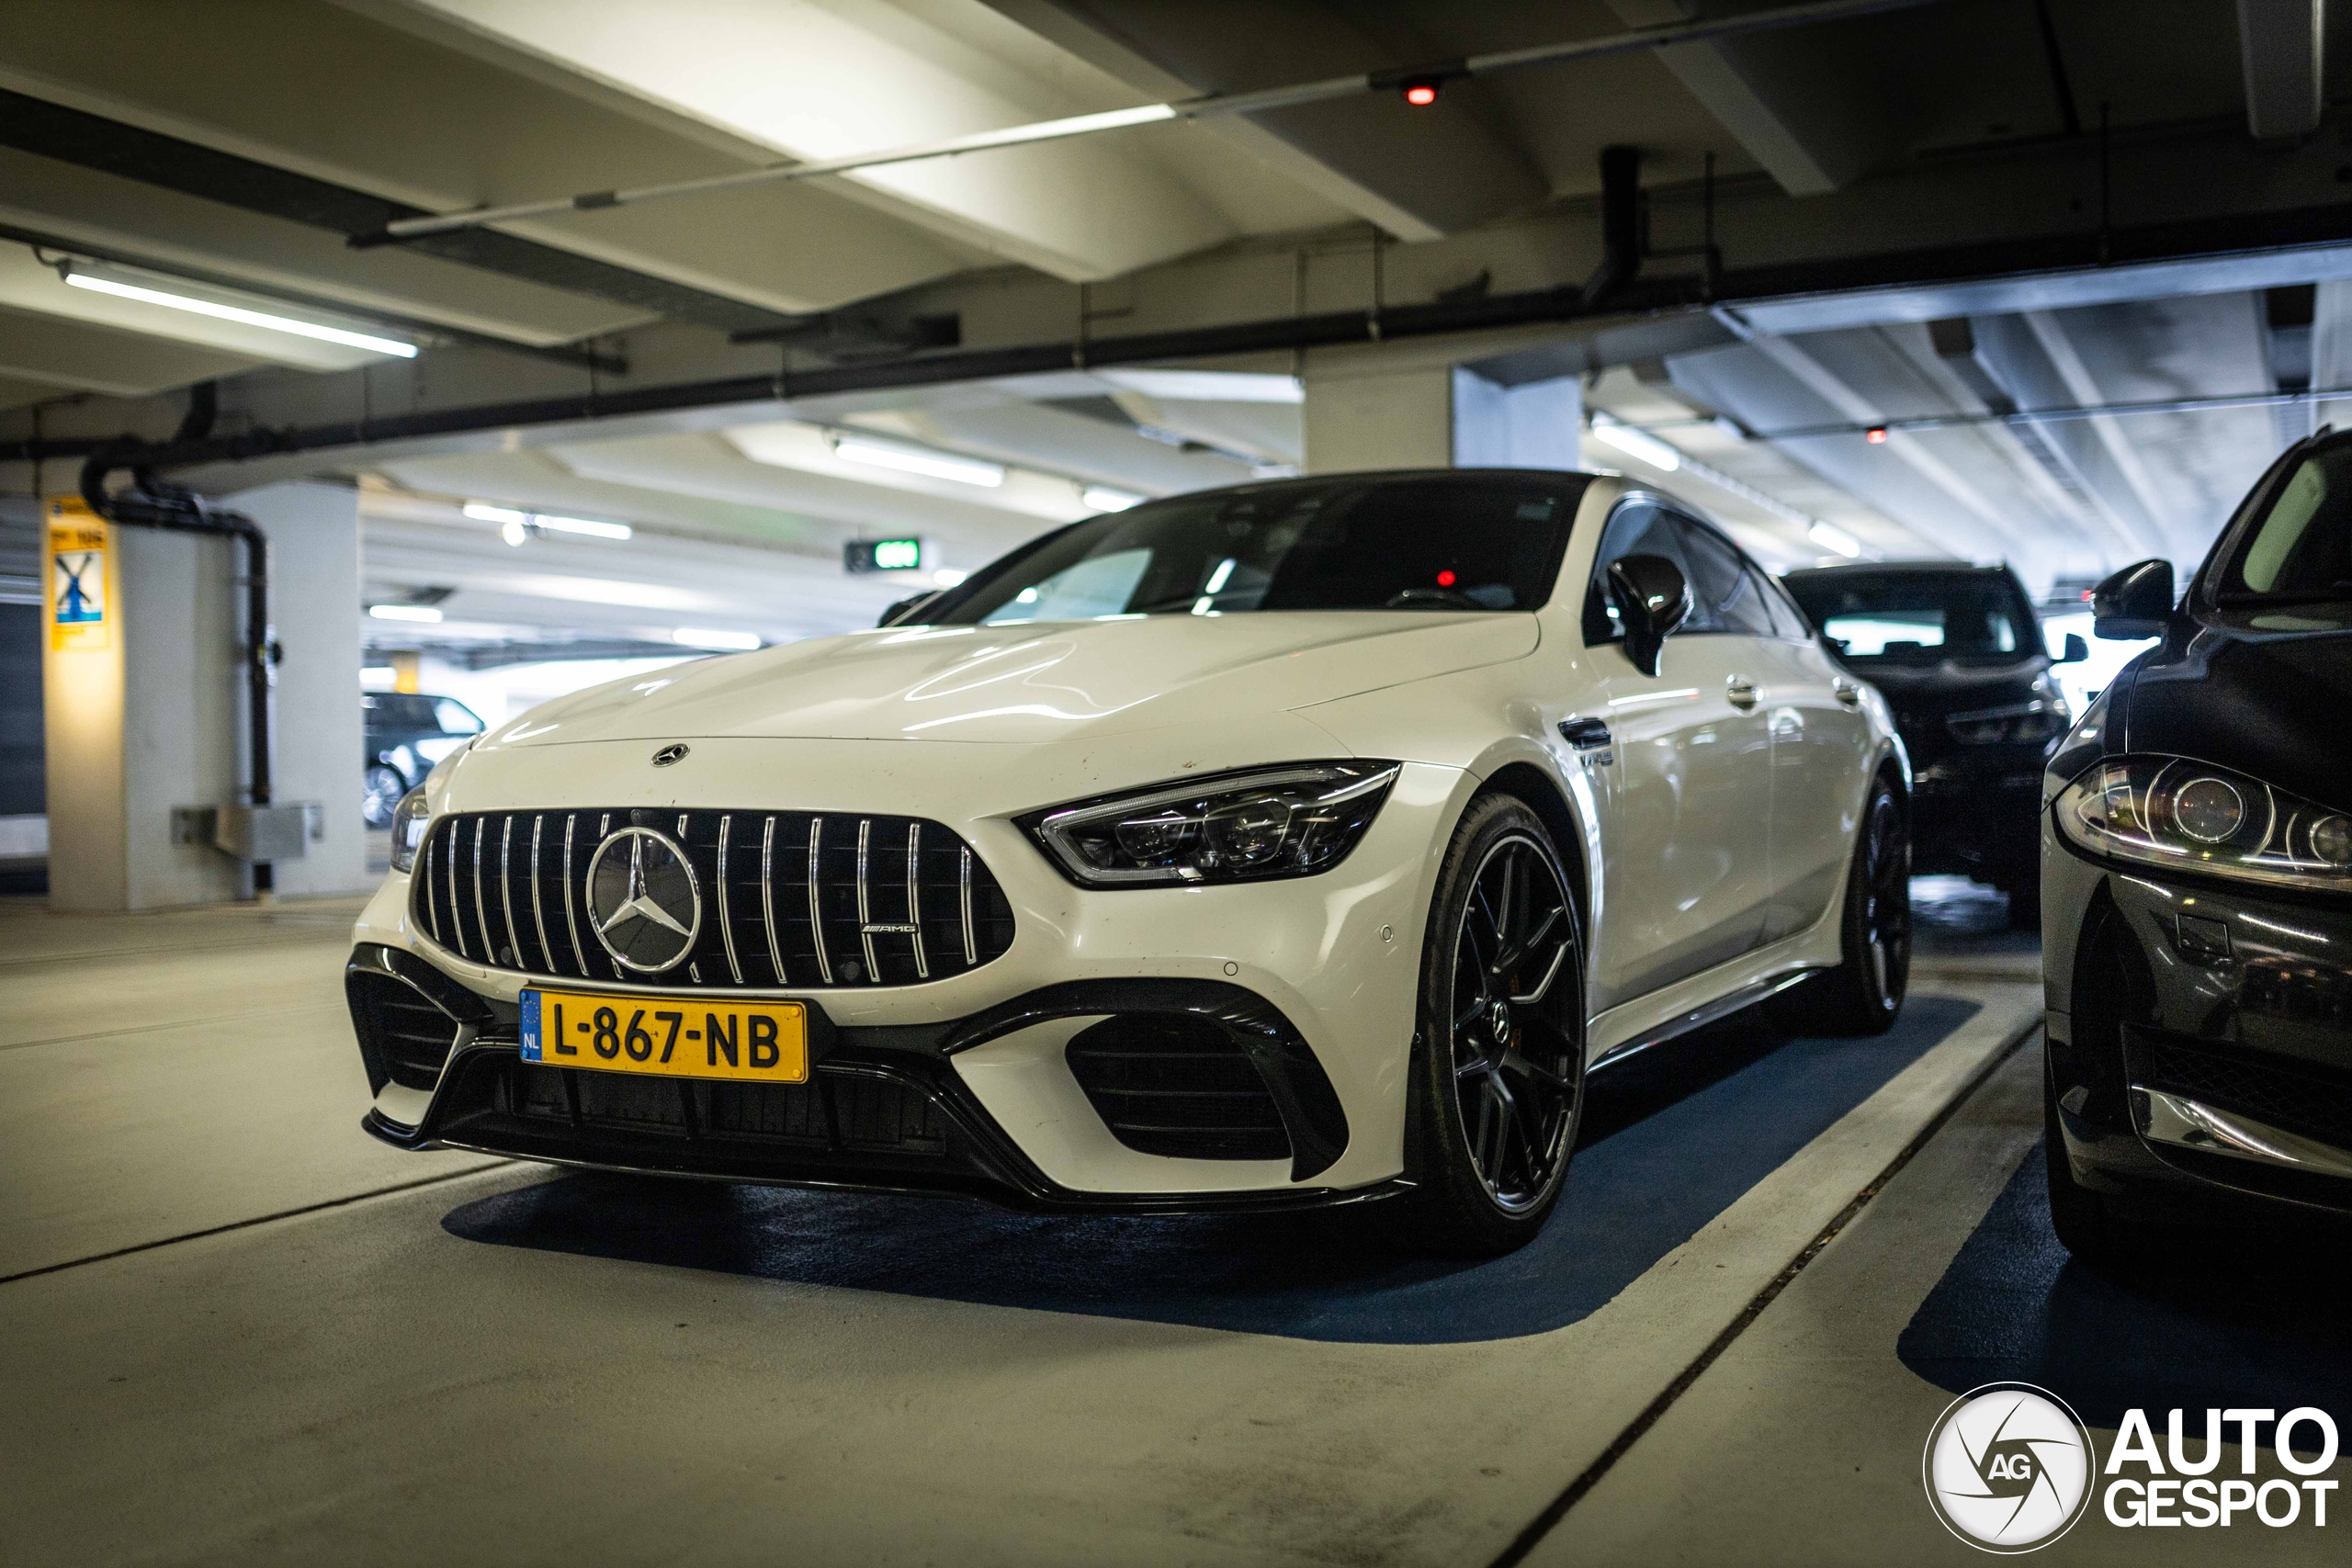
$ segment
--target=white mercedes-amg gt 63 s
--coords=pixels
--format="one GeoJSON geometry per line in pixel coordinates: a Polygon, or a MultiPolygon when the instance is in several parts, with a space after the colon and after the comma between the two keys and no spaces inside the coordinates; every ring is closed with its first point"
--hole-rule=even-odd
{"type": "Polygon", "coordinates": [[[444,761],[398,810],[394,872],[358,923],[346,988],[375,1100],[365,1126],[389,1143],[725,1180],[967,1193],[1047,1209],[1159,1211],[1320,1204],[1395,1196],[1422,1237],[1478,1253],[1512,1248],[1538,1230],[1563,1188],[1589,1070],[1770,997],[1792,1027],[1867,1034],[1888,1028],[1902,1005],[1909,953],[1907,764],[1881,697],[1842,673],[1778,584],[1691,509],[1612,476],[1467,470],[1317,477],[1177,497],[1062,527],[867,631],[686,665],[543,705],[444,761]]]}

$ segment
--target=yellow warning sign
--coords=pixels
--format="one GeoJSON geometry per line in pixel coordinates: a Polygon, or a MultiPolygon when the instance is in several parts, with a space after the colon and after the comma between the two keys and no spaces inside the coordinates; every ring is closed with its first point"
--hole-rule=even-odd
{"type": "Polygon", "coordinates": [[[97,651],[110,648],[113,615],[109,563],[112,528],[78,497],[51,498],[47,506],[50,558],[50,646],[53,651],[97,651]]]}

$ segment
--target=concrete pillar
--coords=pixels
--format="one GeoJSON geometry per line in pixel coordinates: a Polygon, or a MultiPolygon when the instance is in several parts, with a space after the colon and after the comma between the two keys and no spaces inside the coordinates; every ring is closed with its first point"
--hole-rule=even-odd
{"type": "Polygon", "coordinates": [[[1310,370],[1306,379],[1305,468],[1311,474],[1370,469],[1434,468],[1453,466],[1453,367],[1440,363],[1392,367],[1360,364],[1335,370],[1310,370]]]}
{"type": "Polygon", "coordinates": [[[280,897],[329,896],[364,891],[374,885],[366,869],[365,825],[361,814],[364,737],[359,673],[362,659],[359,616],[362,588],[357,491],[350,486],[293,481],[226,496],[224,504],[253,518],[271,537],[273,614],[285,660],[277,669],[274,794],[280,802],[313,801],[324,804],[322,836],[313,838],[303,859],[277,864],[274,878],[280,897]]]}
{"type": "Polygon", "coordinates": [[[1459,367],[1453,371],[1453,462],[1460,467],[1577,469],[1583,467],[1580,457],[1582,424],[1581,382],[1573,376],[1516,385],[1496,383],[1469,369],[1459,367]]]}
{"type": "Polygon", "coordinates": [[[1575,469],[1580,467],[1581,383],[1573,376],[1515,385],[1499,383],[1441,356],[1443,348],[1415,344],[1329,356],[1330,362],[1306,373],[1305,414],[1306,468],[1311,474],[1377,469],[1486,467],[1575,469]]]}
{"type": "MultiPolygon", "coordinates": [[[[71,910],[126,911],[221,901],[251,894],[249,871],[200,838],[175,832],[175,807],[227,806],[244,800],[240,555],[229,540],[99,523],[70,500],[45,508],[55,550],[99,559],[89,582],[104,588],[101,617],[61,626],[57,603],[44,606],[43,714],[51,907],[71,910]]],[[[275,800],[323,804],[322,831],[300,860],[277,862],[276,886],[280,896],[357,892],[367,886],[358,807],[362,739],[358,694],[358,563],[356,492],[329,485],[288,483],[232,498],[230,504],[254,517],[272,537],[272,613],[285,653],[276,705],[275,800]]],[[[58,568],[44,558],[53,595],[58,568]]]]}

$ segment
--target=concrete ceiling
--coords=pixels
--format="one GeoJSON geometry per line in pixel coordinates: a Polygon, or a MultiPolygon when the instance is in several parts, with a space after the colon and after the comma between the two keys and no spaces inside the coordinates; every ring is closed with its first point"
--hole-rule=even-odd
{"type": "MultiPolygon", "coordinates": [[[[1870,18],[1448,83],[1432,109],[1382,93],[620,209],[573,210],[370,249],[345,243],[398,218],[711,175],[1204,94],[1238,91],[1768,8],[1761,0],[681,0],[661,6],[602,0],[17,0],[0,18],[0,412],[7,429],[168,432],[182,387],[219,379],[234,429],[531,400],[867,362],[932,346],[1021,344],[1577,284],[1593,263],[1599,150],[1640,147],[1654,268],[1693,270],[1709,159],[1733,265],[1774,265],[2097,226],[2108,209],[2149,223],[2344,200],[2320,126],[2352,78],[2310,0],[1942,0],[1870,18]],[[408,363],[63,287],[55,257],[131,265],[317,320],[359,320],[424,348],[408,363]]],[[[2301,407],[2123,413],[2037,425],[1998,423],[2005,412],[2352,384],[2352,254],[2322,256],[2323,223],[2296,255],[1873,290],[1791,288],[1751,308],[1511,340],[1525,374],[1592,374],[1585,405],[1678,443],[1690,489],[1776,563],[1813,558],[1813,519],[1850,534],[1870,554],[2007,558],[2036,580],[2087,575],[2143,553],[2191,558],[2266,454],[2328,411],[2301,407]],[[1861,425],[1928,417],[1973,421],[1866,442],[1861,425]]],[[[921,531],[958,569],[1084,510],[1088,486],[1162,495],[1297,464],[1301,351],[1174,369],[1085,370],[837,395],[598,423],[536,423],[206,469],[222,486],[306,471],[365,479],[381,589],[448,587],[479,625],[624,635],[625,605],[526,591],[526,579],[670,580],[669,558],[731,580],[700,613],[774,637],[857,623],[908,583],[844,581],[839,546],[859,533],[921,531]],[[514,552],[454,510],[465,500],[628,520],[643,532],[621,552],[539,539],[514,552]],[[1006,465],[1006,483],[983,490],[841,462],[831,438],[847,430],[1006,465]]]]}

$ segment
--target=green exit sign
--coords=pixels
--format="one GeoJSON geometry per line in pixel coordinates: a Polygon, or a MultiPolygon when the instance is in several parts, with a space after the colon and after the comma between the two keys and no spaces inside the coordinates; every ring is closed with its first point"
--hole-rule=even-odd
{"type": "Polygon", "coordinates": [[[860,573],[918,569],[922,563],[922,543],[918,537],[851,541],[844,546],[845,569],[852,573],[860,573]]]}

